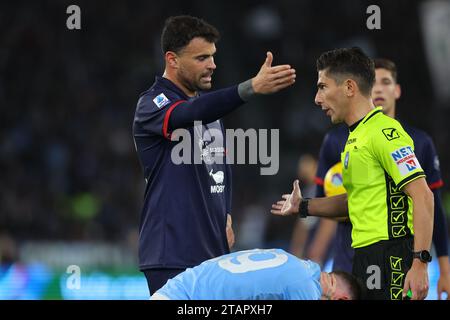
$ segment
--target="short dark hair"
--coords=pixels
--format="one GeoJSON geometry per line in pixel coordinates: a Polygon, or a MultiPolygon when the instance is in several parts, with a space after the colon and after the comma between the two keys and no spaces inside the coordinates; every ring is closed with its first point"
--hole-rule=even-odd
{"type": "Polygon", "coordinates": [[[375,69],[379,69],[380,68],[388,70],[391,74],[395,82],[397,83],[397,78],[398,76],[396,64],[392,61],[388,59],[384,58],[375,58],[374,61],[375,69]]]}
{"type": "Polygon", "coordinates": [[[164,53],[171,51],[177,53],[190,43],[193,38],[200,37],[211,43],[215,43],[220,39],[220,35],[217,29],[203,20],[199,18],[186,15],[179,16],[173,16],[166,19],[161,38],[161,47],[164,53]]]}
{"type": "Polygon", "coordinates": [[[339,85],[344,80],[344,76],[352,78],[357,83],[362,94],[369,96],[375,81],[375,70],[373,61],[358,47],[353,47],[351,48],[342,48],[329,51],[322,53],[320,57],[316,60],[317,72],[325,70],[328,76],[332,77],[339,85]]]}
{"type": "Polygon", "coordinates": [[[364,287],[360,280],[353,275],[347,272],[346,272],[338,270],[337,271],[333,271],[332,274],[334,274],[346,283],[350,292],[351,298],[353,300],[359,300],[363,299],[364,295],[364,287]]]}

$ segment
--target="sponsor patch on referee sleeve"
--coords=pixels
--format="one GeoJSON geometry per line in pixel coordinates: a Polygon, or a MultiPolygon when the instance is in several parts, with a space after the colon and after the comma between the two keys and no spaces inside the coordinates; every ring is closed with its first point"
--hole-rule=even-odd
{"type": "Polygon", "coordinates": [[[413,171],[417,169],[422,169],[417,159],[411,146],[406,146],[401,148],[400,148],[391,153],[391,157],[396,164],[399,171],[403,176],[407,175],[413,171]]]}

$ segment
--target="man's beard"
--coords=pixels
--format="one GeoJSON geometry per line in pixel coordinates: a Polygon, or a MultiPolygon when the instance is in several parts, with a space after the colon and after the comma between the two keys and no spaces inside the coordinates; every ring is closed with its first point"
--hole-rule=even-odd
{"type": "Polygon", "coordinates": [[[185,75],[186,73],[182,70],[181,69],[180,75],[180,79],[181,81],[190,91],[195,92],[200,91],[207,90],[211,88],[211,83],[207,83],[203,84],[202,85],[201,78],[197,79],[193,79],[186,76],[185,75]]]}

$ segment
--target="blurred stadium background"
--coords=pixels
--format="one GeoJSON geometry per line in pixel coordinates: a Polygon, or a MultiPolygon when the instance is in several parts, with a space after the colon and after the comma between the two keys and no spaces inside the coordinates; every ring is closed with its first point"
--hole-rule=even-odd
{"type": "MultiPolygon", "coordinates": [[[[148,299],[145,279],[137,270],[137,238],[144,183],[131,136],[131,127],[138,95],[152,84],[155,76],[164,70],[159,40],[163,22],[169,15],[188,14],[202,17],[217,27],[222,35],[216,58],[217,68],[213,81],[214,88],[221,88],[244,80],[256,74],[267,50],[274,52],[275,64],[288,63],[297,69],[297,82],[293,87],[277,95],[253,101],[224,119],[227,128],[280,128],[280,169],[276,176],[261,176],[257,165],[234,165],[233,207],[236,249],[279,247],[288,249],[295,219],[270,216],[270,204],[282,193],[290,191],[291,182],[297,173],[297,162],[300,156],[307,153],[317,156],[323,136],[331,126],[329,119],[314,104],[316,81],[315,60],[321,52],[337,47],[360,46],[372,57],[388,57],[397,63],[403,94],[397,105],[399,118],[428,132],[433,138],[440,156],[446,212],[450,214],[450,151],[448,147],[450,110],[450,2],[442,0],[422,1],[401,0],[395,1],[288,1],[206,1],[194,0],[148,1],[121,1],[7,1],[0,4],[0,299],[148,299]],[[76,3],[81,9],[81,31],[71,31],[66,28],[66,7],[76,3]],[[366,7],[375,3],[381,7],[381,30],[368,30],[366,7]],[[70,275],[66,271],[69,265],[80,266],[82,274],[81,290],[68,290],[66,284],[70,275]]],[[[430,299],[434,299],[438,270],[434,261],[430,266],[430,299]]]]}

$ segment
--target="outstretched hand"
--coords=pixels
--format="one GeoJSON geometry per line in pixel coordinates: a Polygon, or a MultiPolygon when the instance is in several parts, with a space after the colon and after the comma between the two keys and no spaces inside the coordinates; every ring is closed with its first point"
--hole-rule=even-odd
{"type": "Polygon", "coordinates": [[[273,56],[270,50],[267,54],[265,61],[257,75],[252,79],[252,86],[255,93],[260,94],[269,94],[277,92],[295,83],[295,76],[296,78],[295,70],[289,65],[284,65],[272,66],[273,56]]]}
{"type": "Polygon", "coordinates": [[[293,190],[291,194],[286,194],[282,195],[282,200],[276,202],[278,203],[273,204],[271,212],[272,214],[284,216],[291,215],[295,214],[299,212],[299,207],[302,197],[301,191],[299,185],[299,180],[295,180],[293,184],[293,190]]]}

